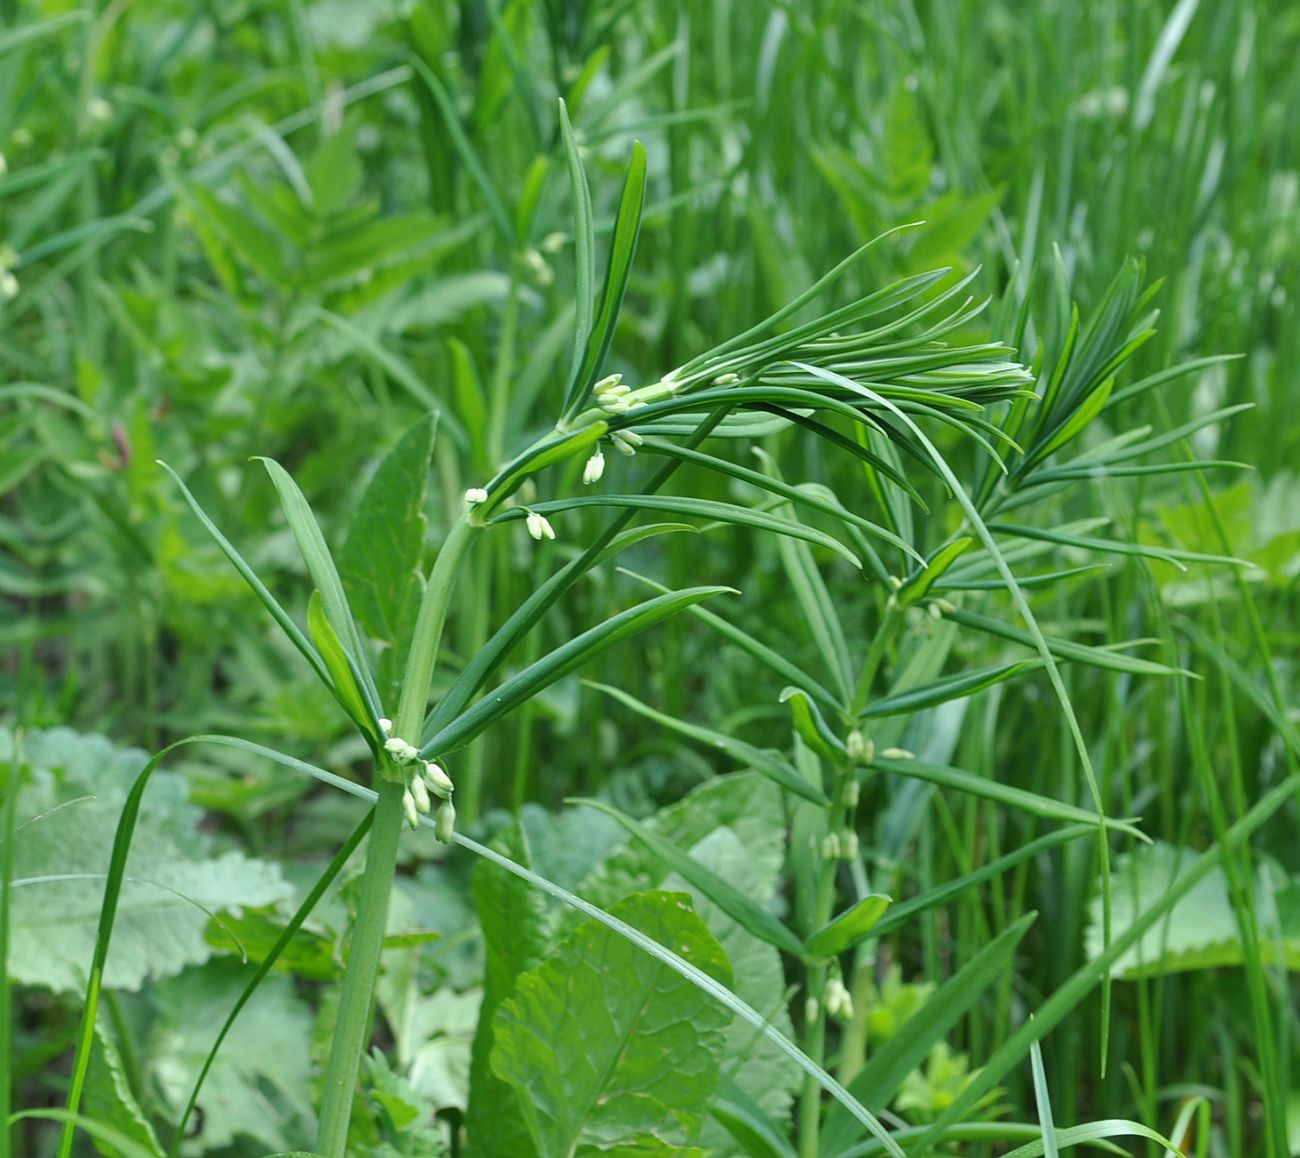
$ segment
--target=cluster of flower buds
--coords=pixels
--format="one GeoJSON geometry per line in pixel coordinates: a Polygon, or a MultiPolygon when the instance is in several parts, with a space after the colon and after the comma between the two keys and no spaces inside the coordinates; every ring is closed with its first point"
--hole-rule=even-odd
{"type": "Polygon", "coordinates": [[[860,729],[854,728],[848,734],[845,741],[848,757],[856,764],[870,764],[874,758],[875,753],[873,741],[864,735],[860,729]]]}
{"type": "Polygon", "coordinates": [[[853,1015],[853,1003],[851,994],[839,976],[832,976],[827,982],[824,993],[824,1002],[827,1015],[833,1017],[842,1017],[847,1020],[851,1019],[853,1015]]]}
{"type": "Polygon", "coordinates": [[[859,840],[856,832],[849,827],[839,832],[833,831],[826,833],[821,842],[820,851],[822,859],[829,861],[842,860],[850,862],[856,860],[859,850],[859,840]]]}
{"type": "Polygon", "coordinates": [[[420,815],[427,815],[431,812],[433,797],[440,801],[435,817],[435,834],[440,841],[449,844],[454,830],[455,810],[452,800],[454,784],[444,769],[435,761],[427,761],[420,757],[418,748],[402,738],[388,735],[393,727],[392,721],[382,718],[379,723],[387,738],[383,747],[402,768],[405,784],[402,801],[406,818],[412,829],[418,828],[420,815]]]}
{"type": "Polygon", "coordinates": [[[626,397],[632,393],[632,388],[622,382],[622,374],[614,373],[600,380],[593,386],[593,394],[598,405],[609,415],[616,416],[626,413],[634,405],[628,401],[626,397]]]}
{"type": "Polygon", "coordinates": [[[643,443],[642,436],[631,430],[619,430],[611,433],[610,437],[618,451],[628,457],[634,456],[637,450],[643,443]]]}

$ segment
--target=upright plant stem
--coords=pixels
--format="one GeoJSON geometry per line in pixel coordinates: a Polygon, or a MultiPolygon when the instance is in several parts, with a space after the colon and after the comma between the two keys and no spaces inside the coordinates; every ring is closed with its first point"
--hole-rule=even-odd
{"type": "MultiPolygon", "coordinates": [[[[325,1158],[344,1158],[352,1107],[362,1057],[367,1045],[373,1001],[404,815],[403,802],[404,782],[377,777],[378,798],[368,848],[360,901],[342,990],[339,1016],[326,1073],[316,1149],[325,1158]]],[[[440,551],[428,581],[415,628],[393,733],[418,744],[443,628],[460,569],[477,529],[464,515],[454,523],[440,551]]]]}
{"type": "Polygon", "coordinates": [[[315,1149],[326,1158],[343,1158],[360,1063],[368,1039],[374,988],[376,983],[403,820],[403,784],[380,779],[373,828],[370,836],[357,919],[353,928],[351,949],[343,982],[339,1015],[326,1073],[321,1114],[315,1149]]]}

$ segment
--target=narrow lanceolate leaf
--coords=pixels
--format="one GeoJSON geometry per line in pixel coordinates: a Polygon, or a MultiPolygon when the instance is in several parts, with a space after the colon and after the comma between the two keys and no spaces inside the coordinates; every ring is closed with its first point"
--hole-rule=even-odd
{"type": "MultiPolygon", "coordinates": [[[[1092,823],[1095,832],[1098,822],[1097,813],[960,769],[913,759],[889,759],[878,757],[872,761],[872,766],[881,770],[925,781],[999,803],[1043,818],[1068,823],[1092,823]]],[[[1144,839],[1132,821],[1106,817],[1104,823],[1106,827],[1144,839]]]]}
{"type": "Polygon", "coordinates": [[[628,833],[712,901],[729,916],[754,936],[798,958],[805,957],[804,948],[797,936],[768,911],[687,853],[646,826],[601,801],[585,798],[575,798],[565,802],[597,809],[614,818],[628,833]]]}
{"type": "Polygon", "coordinates": [[[308,625],[312,638],[328,669],[340,702],[357,726],[370,733],[378,744],[382,745],[383,740],[370,722],[366,704],[345,651],[324,612],[319,592],[313,590],[308,609],[308,625]]]}
{"type": "Polygon", "coordinates": [[[810,783],[783,757],[774,751],[761,749],[722,733],[688,723],[657,711],[620,689],[586,680],[587,685],[611,696],[632,710],[678,733],[726,755],[744,766],[769,777],[782,787],[806,800],[823,805],[829,805],[829,799],[810,783]]]}
{"type": "Polygon", "coordinates": [[[831,729],[810,694],[799,687],[787,687],[780,693],[779,702],[788,704],[791,710],[792,722],[796,731],[807,746],[833,765],[841,764],[848,759],[846,744],[831,729]]]}
{"type": "Polygon", "coordinates": [[[231,543],[210,519],[181,479],[169,465],[160,461],[159,465],[172,476],[192,510],[217,543],[220,548],[294,646],[307,660],[322,683],[333,690],[333,683],[326,665],[314,646],[231,543]]]}
{"type": "Polygon", "coordinates": [[[428,468],[433,449],[435,420],[428,416],[412,426],[383,458],[366,488],[349,527],[347,539],[339,556],[339,570],[361,626],[372,636],[397,646],[409,639],[419,607],[423,584],[421,572],[427,522],[424,512],[428,468]]]}
{"type": "MultiPolygon", "coordinates": [[[[694,498],[660,495],[613,494],[584,496],[533,504],[527,509],[544,514],[586,507],[632,508],[707,519],[715,522],[746,527],[799,539],[827,548],[860,568],[860,562],[852,552],[832,536],[798,523],[740,505],[694,498]]],[[[523,518],[526,513],[522,508],[515,508],[492,521],[497,522],[523,518]]]]}
{"type": "MultiPolygon", "coordinates": [[[[1165,676],[1178,674],[1198,678],[1192,673],[1160,663],[1131,656],[1107,647],[1097,647],[1057,638],[1045,637],[1048,648],[1055,657],[1099,668],[1137,675],[1165,676]]],[[[961,609],[945,612],[945,617],[967,627],[1016,642],[1032,649],[1036,642],[1028,631],[999,620],[961,609]]]]}
{"type": "Polygon", "coordinates": [[[583,408],[591,387],[599,376],[613,339],[638,241],[646,185],[646,155],[641,143],[635,141],[614,226],[608,267],[600,303],[577,375],[570,389],[564,412],[566,418],[583,408]]]}
{"type": "MultiPolygon", "coordinates": [[[[835,712],[841,709],[840,701],[821,684],[791,662],[786,656],[761,642],[715,613],[700,605],[696,605],[687,610],[690,615],[697,618],[813,699],[823,708],[835,712]]],[[[620,567],[619,571],[657,590],[667,592],[669,588],[639,573],[620,567]]],[[[680,524],[685,529],[692,530],[696,528],[680,524]]]]}
{"type": "MultiPolygon", "coordinates": [[[[872,1053],[870,1060],[848,1086],[865,1107],[877,1113],[891,1102],[908,1073],[922,1063],[936,1042],[943,1039],[993,982],[1004,976],[1011,963],[1015,949],[1037,916],[1031,912],[1020,918],[974,956],[903,1024],[897,1033],[872,1053]]],[[[859,1136],[863,1129],[839,1106],[832,1107],[822,1135],[822,1153],[838,1154],[859,1136]]]]}
{"type": "Polygon", "coordinates": [[[422,756],[441,755],[463,746],[498,719],[547,686],[571,672],[610,646],[639,633],[696,602],[724,593],[736,593],[734,589],[719,585],[684,589],[646,601],[617,615],[574,638],[509,679],[431,737],[421,750],[422,756]]]}
{"type": "Polygon", "coordinates": [[[973,695],[1025,672],[1042,667],[1042,660],[1032,659],[947,677],[875,700],[860,714],[863,719],[902,714],[909,714],[953,700],[973,695]]]}
{"type": "Polygon", "coordinates": [[[939,549],[925,564],[920,573],[907,581],[897,593],[898,603],[903,606],[911,606],[926,596],[935,583],[944,575],[953,564],[972,544],[974,540],[969,537],[962,537],[939,549]]]}
{"type": "Polygon", "coordinates": [[[889,896],[882,894],[870,894],[837,916],[808,938],[806,948],[809,955],[827,959],[834,957],[852,947],[869,935],[893,901],[889,896]]]}
{"type": "Polygon", "coordinates": [[[825,501],[815,491],[791,485],[769,475],[714,456],[656,439],[646,441],[644,450],[676,457],[708,468],[788,499],[794,503],[850,523],[869,535],[880,538],[910,555],[915,555],[915,551],[906,541],[887,529],[862,517],[841,504],[825,501]]]}
{"type": "MultiPolygon", "coordinates": [[[[619,1152],[681,1153],[694,1137],[718,1077],[730,1013],[678,974],[605,927],[591,922],[581,928],[556,956],[519,978],[514,995],[502,1003],[493,1020],[493,1070],[521,1092],[520,1105],[539,1154],[561,1156],[615,1149],[619,1152]]],[[[733,980],[725,952],[691,909],[686,894],[654,892],[630,897],[611,912],[676,952],[726,986],[733,980]]]]}
{"type": "Polygon", "coordinates": [[[575,254],[575,330],[569,382],[563,413],[569,413],[571,399],[580,395],[579,377],[590,336],[593,317],[595,270],[594,247],[594,223],[590,192],[565,102],[561,99],[559,106],[561,137],[564,147],[570,182],[570,194],[573,206],[575,254]]]}
{"type": "Polygon", "coordinates": [[[319,526],[304,495],[287,471],[271,458],[260,458],[275,485],[288,523],[313,581],[320,594],[324,613],[354,665],[372,718],[376,720],[381,716],[378,695],[366,664],[366,651],[349,606],[339,574],[319,526]]]}

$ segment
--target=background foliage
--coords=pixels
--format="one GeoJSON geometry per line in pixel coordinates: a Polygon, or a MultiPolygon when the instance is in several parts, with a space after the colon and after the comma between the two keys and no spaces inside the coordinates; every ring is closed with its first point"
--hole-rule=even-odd
{"type": "MultiPolygon", "coordinates": [[[[588,178],[602,270],[633,139],[646,147],[646,212],[608,367],[646,384],[779,309],[868,240],[917,221],[863,254],[820,305],[831,307],[940,267],[930,298],[967,276],[993,307],[960,320],[954,342],[1014,341],[1044,381],[1082,318],[1076,350],[1112,353],[1145,327],[1140,260],[1160,318],[1101,401],[1071,474],[1038,428],[1037,484],[1039,537],[1006,551],[1048,635],[1092,645],[1151,639],[1137,655],[1199,677],[1063,667],[1106,813],[1140,819],[1154,846],[1115,834],[1113,940],[1206,848],[1223,861],[1115,963],[1111,1013],[1089,992],[1040,1048],[1057,1127],[1112,1117],[1171,1131],[1184,1098],[1200,1097],[1189,1153],[1277,1156],[1300,1152],[1296,987],[1300,918],[1295,794],[1242,845],[1225,835],[1295,771],[1295,580],[1300,571],[1294,308],[1300,265],[1300,11],[1286,2],[1066,4],[484,2],[8,3],[0,4],[0,760],[6,772],[12,1106],[62,1105],[114,820],[147,750],[192,733],[230,731],[356,778],[369,754],[155,463],[165,460],[288,608],[305,619],[307,573],[256,454],[284,464],[320,519],[391,697],[420,592],[407,540],[384,538],[376,511],[427,522],[425,564],[473,487],[556,420],[572,347],[577,234],[556,99],[564,97],[588,178]],[[1254,468],[1126,474],[1109,457],[1165,438],[1159,460],[1243,462],[1254,468]],[[1081,550],[1106,537],[1146,552],[1081,550]],[[1246,570],[1178,554],[1248,559],[1246,570]]],[[[741,590],[595,658],[580,674],[552,685],[457,755],[458,808],[466,831],[670,943],[789,1034],[803,1031],[801,980],[779,953],[602,811],[564,801],[592,796],[689,854],[767,913],[799,917],[784,848],[807,835],[752,756],[792,747],[788,679],[717,631],[717,615],[831,686],[874,638],[884,591],[826,550],[722,527],[647,539],[621,562],[669,588],[718,583],[741,590]],[[640,706],[750,745],[740,760],[664,727],[640,706]],[[809,616],[823,597],[839,623],[809,616]]],[[[357,1153],[435,1154],[463,1122],[483,1153],[631,1152],[788,1153],[725,1127],[762,1114],[786,1123],[803,1080],[783,1056],[694,989],[693,1037],[619,1055],[659,1108],[577,1123],[571,1107],[602,1092],[574,1067],[538,1083],[527,1018],[550,1018],[561,981],[607,967],[656,995],[686,985],[626,942],[420,831],[404,841],[378,999],[381,1023],[354,1129],[357,1153]],[[673,1050],[709,1072],[692,1084],[673,1050]]],[[[155,776],[128,869],[86,1110],[155,1153],[245,976],[357,822],[357,806],[238,748],[187,748],[155,776]]],[[[857,1013],[836,1029],[826,1064],[848,1083],[952,977],[987,960],[987,979],[921,1057],[897,1048],[898,1096],[872,1110],[930,1122],[1104,945],[1095,840],[1045,845],[948,902],[891,923],[844,962],[857,1013]]],[[[1096,802],[1044,673],[1002,669],[1031,655],[1017,640],[917,611],[890,647],[889,668],[916,683],[986,673],[876,725],[875,742],[1091,813],[1096,802]]],[[[298,933],[215,1067],[187,1153],[256,1154],[305,1144],[357,888],[349,873],[298,933]]],[[[1062,821],[908,775],[885,762],[856,813],[862,855],[841,883],[906,901],[1050,836],[1062,821]]],[[[732,443],[730,462],[826,490],[929,555],[963,519],[931,471],[901,459],[929,514],[802,429],[732,443]]],[[[520,602],[604,523],[586,508],[552,514],[558,542],[539,552],[518,525],[483,542],[454,607],[435,695],[520,602]]],[[[503,676],[649,593],[609,564],[572,590],[503,676]]],[[[978,547],[947,574],[965,615],[1019,623],[978,547]]],[[[1024,1048],[968,1118],[1043,1121],[1024,1048]]],[[[752,482],[685,463],[672,493],[755,507],[765,498],[752,482]]],[[[963,431],[925,425],[972,494],[992,502],[994,473],[963,431]]],[[[534,504],[578,490],[573,462],[523,495],[534,504]]],[[[52,1153],[47,1124],[16,1125],[15,1153],[52,1153]]],[[[1098,386],[1079,356],[1062,387],[1082,407],[1098,386]]],[[[623,490],[651,472],[644,454],[609,462],[623,490]]],[[[1030,522],[1008,482],[1003,523],[1030,522]]],[[[591,1056],[559,1018],[553,1040],[591,1056]]]]}

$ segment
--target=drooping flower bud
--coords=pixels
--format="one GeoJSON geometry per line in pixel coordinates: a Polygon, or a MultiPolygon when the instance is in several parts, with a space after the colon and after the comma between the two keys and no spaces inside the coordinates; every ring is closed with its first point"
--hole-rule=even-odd
{"type": "Polygon", "coordinates": [[[419,815],[414,797],[409,790],[404,790],[402,800],[403,809],[408,823],[413,830],[418,828],[419,822],[419,815]]]}
{"type": "Polygon", "coordinates": [[[590,485],[600,480],[605,470],[605,459],[602,453],[598,448],[593,455],[588,459],[584,467],[582,481],[584,485],[590,485]]]}
{"type": "Polygon", "coordinates": [[[436,795],[444,799],[450,796],[454,790],[454,785],[451,779],[440,765],[432,760],[425,764],[423,771],[423,778],[429,789],[436,795]]]}
{"type": "Polygon", "coordinates": [[[612,433],[611,438],[619,452],[628,457],[635,455],[636,449],[643,444],[643,440],[639,434],[630,430],[620,430],[612,433]]]}
{"type": "Polygon", "coordinates": [[[426,784],[421,777],[417,776],[412,778],[409,789],[410,793],[414,800],[417,810],[422,814],[427,815],[431,808],[431,799],[426,784]]]}
{"type": "Polygon", "coordinates": [[[446,800],[439,806],[435,818],[435,834],[438,840],[443,843],[450,843],[453,837],[456,812],[453,804],[450,800],[446,800]]]}
{"type": "Polygon", "coordinates": [[[400,756],[403,751],[407,746],[407,742],[399,737],[391,737],[385,742],[384,747],[387,752],[396,756],[400,756]]]}
{"type": "Polygon", "coordinates": [[[526,516],[526,526],[529,534],[535,541],[554,540],[556,536],[554,530],[548,520],[543,516],[535,512],[529,511],[526,516]]]}

